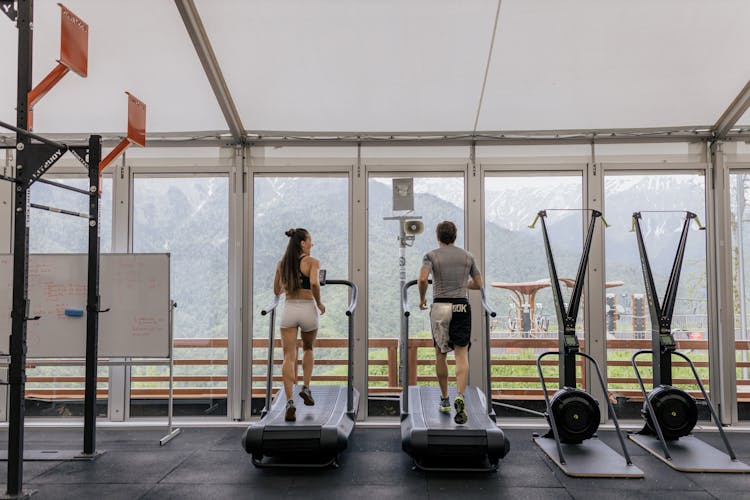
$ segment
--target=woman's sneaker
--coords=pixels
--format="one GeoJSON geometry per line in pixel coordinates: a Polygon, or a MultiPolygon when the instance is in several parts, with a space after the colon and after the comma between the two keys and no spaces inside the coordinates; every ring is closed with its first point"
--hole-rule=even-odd
{"type": "Polygon", "coordinates": [[[458,395],[455,399],[454,405],[456,412],[454,419],[455,423],[461,425],[465,424],[467,422],[468,418],[467,414],[465,410],[465,403],[463,395],[458,395]]]}
{"type": "Polygon", "coordinates": [[[299,395],[303,400],[305,405],[309,406],[313,406],[315,403],[310,390],[309,387],[303,385],[299,395]]]}
{"type": "Polygon", "coordinates": [[[439,407],[439,411],[443,413],[450,413],[451,411],[451,405],[449,397],[442,398],[441,396],[440,406],[439,407]]]}
{"type": "Polygon", "coordinates": [[[293,422],[296,421],[296,408],[293,401],[289,400],[286,405],[285,416],[285,421],[289,422],[293,422]]]}

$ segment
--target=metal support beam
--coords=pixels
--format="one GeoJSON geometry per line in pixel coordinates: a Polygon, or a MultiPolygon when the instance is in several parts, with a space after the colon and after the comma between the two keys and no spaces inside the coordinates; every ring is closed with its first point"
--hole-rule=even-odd
{"type": "MultiPolygon", "coordinates": [[[[476,146],[472,144],[469,151],[469,160],[465,182],[465,203],[464,228],[465,240],[462,247],[472,253],[476,262],[481,263],[485,262],[483,217],[484,209],[484,198],[481,168],[477,161],[476,154],[476,146]]],[[[487,387],[489,365],[487,361],[491,356],[491,352],[486,352],[485,338],[490,335],[490,331],[484,331],[485,323],[484,310],[478,293],[469,293],[468,297],[471,305],[471,318],[473,327],[471,333],[471,340],[476,348],[469,350],[469,370],[468,374],[470,383],[486,393],[491,400],[491,386],[487,387]]],[[[482,266],[480,271],[486,274],[486,266],[482,266]]],[[[427,233],[434,231],[434,228],[428,228],[427,233]]]]}
{"type": "Polygon", "coordinates": [[[238,143],[243,143],[245,132],[240,117],[228,88],[197,9],[193,0],[174,0],[198,55],[207,77],[216,97],[234,140],[238,143]]]}
{"type": "MultiPolygon", "coordinates": [[[[607,333],[605,313],[606,279],[605,254],[605,228],[603,224],[596,227],[589,257],[589,267],[585,281],[584,310],[584,333],[585,351],[601,366],[606,366],[607,358],[607,333]]],[[[601,164],[597,161],[595,147],[592,143],[590,161],[586,166],[584,173],[584,202],[582,208],[591,209],[604,212],[604,174],[601,164]]],[[[608,395],[597,382],[596,368],[592,363],[585,363],[586,377],[587,384],[585,388],[596,400],[602,409],[607,407],[608,395]]],[[[600,413],[601,423],[605,423],[612,417],[603,411],[600,413]]],[[[586,227],[589,221],[588,213],[584,212],[582,230],[586,227]]],[[[609,380],[606,368],[602,374],[605,384],[609,380]]]]}
{"type": "MultiPolygon", "coordinates": [[[[735,341],[735,326],[736,316],[741,310],[736,310],[733,286],[733,257],[730,174],[723,148],[727,145],[720,143],[713,143],[709,151],[713,183],[707,182],[706,196],[707,218],[714,223],[707,226],[706,245],[708,261],[707,283],[709,284],[708,299],[709,380],[712,400],[718,404],[721,421],[725,424],[732,425],[738,423],[736,354],[735,341]]],[[[737,213],[738,224],[741,224],[741,212],[737,213]]],[[[745,284],[740,280],[740,288],[745,284]]]]}
{"type": "Polygon", "coordinates": [[[726,136],[738,121],[750,107],[750,80],[713,126],[712,131],[714,132],[716,140],[724,140],[726,136]]]}
{"type": "Polygon", "coordinates": [[[28,211],[30,210],[29,175],[30,167],[27,163],[30,154],[31,137],[24,132],[27,128],[27,113],[28,93],[32,87],[33,33],[33,2],[29,0],[19,0],[17,7],[18,13],[17,25],[18,33],[17,108],[16,144],[20,146],[17,151],[16,176],[17,180],[14,207],[13,261],[12,326],[10,338],[10,363],[8,371],[9,392],[8,425],[8,454],[7,479],[5,497],[23,497],[28,493],[23,491],[23,471],[27,330],[27,316],[29,311],[28,290],[28,258],[29,242],[28,211]]]}
{"type": "MultiPolygon", "coordinates": [[[[682,142],[690,144],[712,142],[714,138],[711,125],[706,126],[622,129],[609,129],[494,131],[451,131],[429,132],[421,131],[399,132],[331,131],[310,132],[288,131],[266,131],[250,130],[241,138],[248,146],[269,147],[355,147],[359,145],[392,147],[397,146],[470,146],[474,143],[478,146],[584,144],[614,144],[661,143],[682,142]]],[[[147,134],[148,147],[225,147],[239,144],[226,129],[203,131],[161,132],[147,134]]],[[[89,133],[47,133],[45,137],[72,147],[87,146],[89,133]]],[[[750,128],[734,128],[724,138],[729,141],[750,141],[750,128]]],[[[123,139],[121,132],[102,133],[102,147],[113,147],[123,139]]],[[[0,145],[15,145],[15,135],[0,133],[0,145]]]]}
{"type": "Polygon", "coordinates": [[[101,151],[101,136],[92,135],[89,144],[89,217],[87,273],[86,347],[85,382],[84,419],[84,443],[82,455],[93,459],[97,454],[96,447],[96,419],[98,356],[99,321],[100,305],[99,285],[100,269],[100,194],[99,189],[101,185],[100,171],[101,151]]]}

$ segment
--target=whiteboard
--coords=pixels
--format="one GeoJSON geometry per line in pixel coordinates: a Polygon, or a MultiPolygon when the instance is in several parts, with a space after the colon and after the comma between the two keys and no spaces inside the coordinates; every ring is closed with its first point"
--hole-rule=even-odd
{"type": "MultiPolygon", "coordinates": [[[[100,357],[154,357],[167,358],[170,354],[170,254],[102,254],[100,258],[100,309],[110,311],[99,313],[98,353],[100,357]]],[[[84,358],[86,348],[87,254],[31,254],[29,260],[29,276],[28,295],[30,302],[30,317],[41,316],[39,320],[27,322],[28,358],[84,358]],[[75,311],[83,312],[81,316],[71,316],[75,311]]],[[[0,255],[0,311],[7,334],[4,346],[7,354],[11,329],[13,255],[0,255]]]]}

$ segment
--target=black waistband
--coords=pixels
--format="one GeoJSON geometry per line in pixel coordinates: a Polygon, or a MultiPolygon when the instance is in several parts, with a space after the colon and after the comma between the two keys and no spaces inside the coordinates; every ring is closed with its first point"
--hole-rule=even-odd
{"type": "Polygon", "coordinates": [[[442,303],[463,304],[468,304],[468,299],[464,298],[435,298],[432,303],[442,303]]]}

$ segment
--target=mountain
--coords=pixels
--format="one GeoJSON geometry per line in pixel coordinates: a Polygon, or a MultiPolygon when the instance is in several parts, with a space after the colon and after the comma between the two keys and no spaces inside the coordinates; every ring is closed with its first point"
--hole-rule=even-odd
{"type": "MultiPolygon", "coordinates": [[[[134,252],[172,252],[172,292],[179,305],[175,318],[176,337],[227,336],[228,179],[224,177],[189,178],[135,179],[133,222],[134,252]]],[[[347,277],[349,256],[349,211],[348,178],[256,177],[254,196],[253,251],[254,335],[266,337],[268,323],[257,314],[272,298],[273,273],[289,239],[283,233],[290,227],[306,227],[313,235],[313,255],[320,259],[330,278],[347,277]]],[[[577,207],[582,203],[577,178],[488,178],[485,200],[486,264],[478,264],[488,283],[495,281],[519,282],[549,279],[540,226],[533,230],[526,228],[541,208],[577,207]]],[[[615,289],[621,303],[628,303],[630,294],[644,291],[634,234],[629,232],[632,211],[641,209],[662,210],[689,209],[703,215],[703,178],[696,176],[673,175],[665,176],[626,175],[606,177],[606,217],[612,227],[606,230],[606,279],[623,281],[626,285],[615,289]]],[[[396,337],[398,333],[399,292],[397,222],[382,220],[391,213],[391,186],[387,179],[369,181],[368,221],[369,299],[370,336],[396,337]]],[[[423,254],[435,247],[434,226],[442,219],[454,220],[459,226],[458,242],[463,242],[463,183],[449,178],[415,179],[415,214],[422,216],[426,229],[407,250],[407,280],[416,278],[423,254]]],[[[682,214],[643,213],[642,227],[658,288],[662,291],[673,260],[682,221],[682,214]]],[[[33,251],[85,251],[85,245],[74,244],[86,237],[85,225],[60,215],[34,212],[31,239],[33,251]]],[[[580,212],[550,212],[548,224],[559,276],[575,276],[581,250],[582,226],[580,212]]],[[[705,232],[690,230],[679,297],[705,303],[705,232]]],[[[324,288],[324,300],[330,312],[322,317],[321,335],[344,335],[347,320],[341,315],[347,304],[347,291],[340,287],[324,288]]],[[[34,187],[34,202],[84,211],[86,205],[72,204],[69,193],[45,189],[42,185],[34,187]]],[[[102,228],[104,250],[109,248],[111,221],[111,191],[105,183],[102,228]]],[[[488,287],[491,304],[504,315],[511,296],[509,292],[488,287]]],[[[551,293],[544,289],[536,298],[551,314],[551,293]]],[[[425,317],[418,314],[420,330],[426,328],[425,317]]],[[[412,307],[417,307],[414,289],[412,307]]]]}

